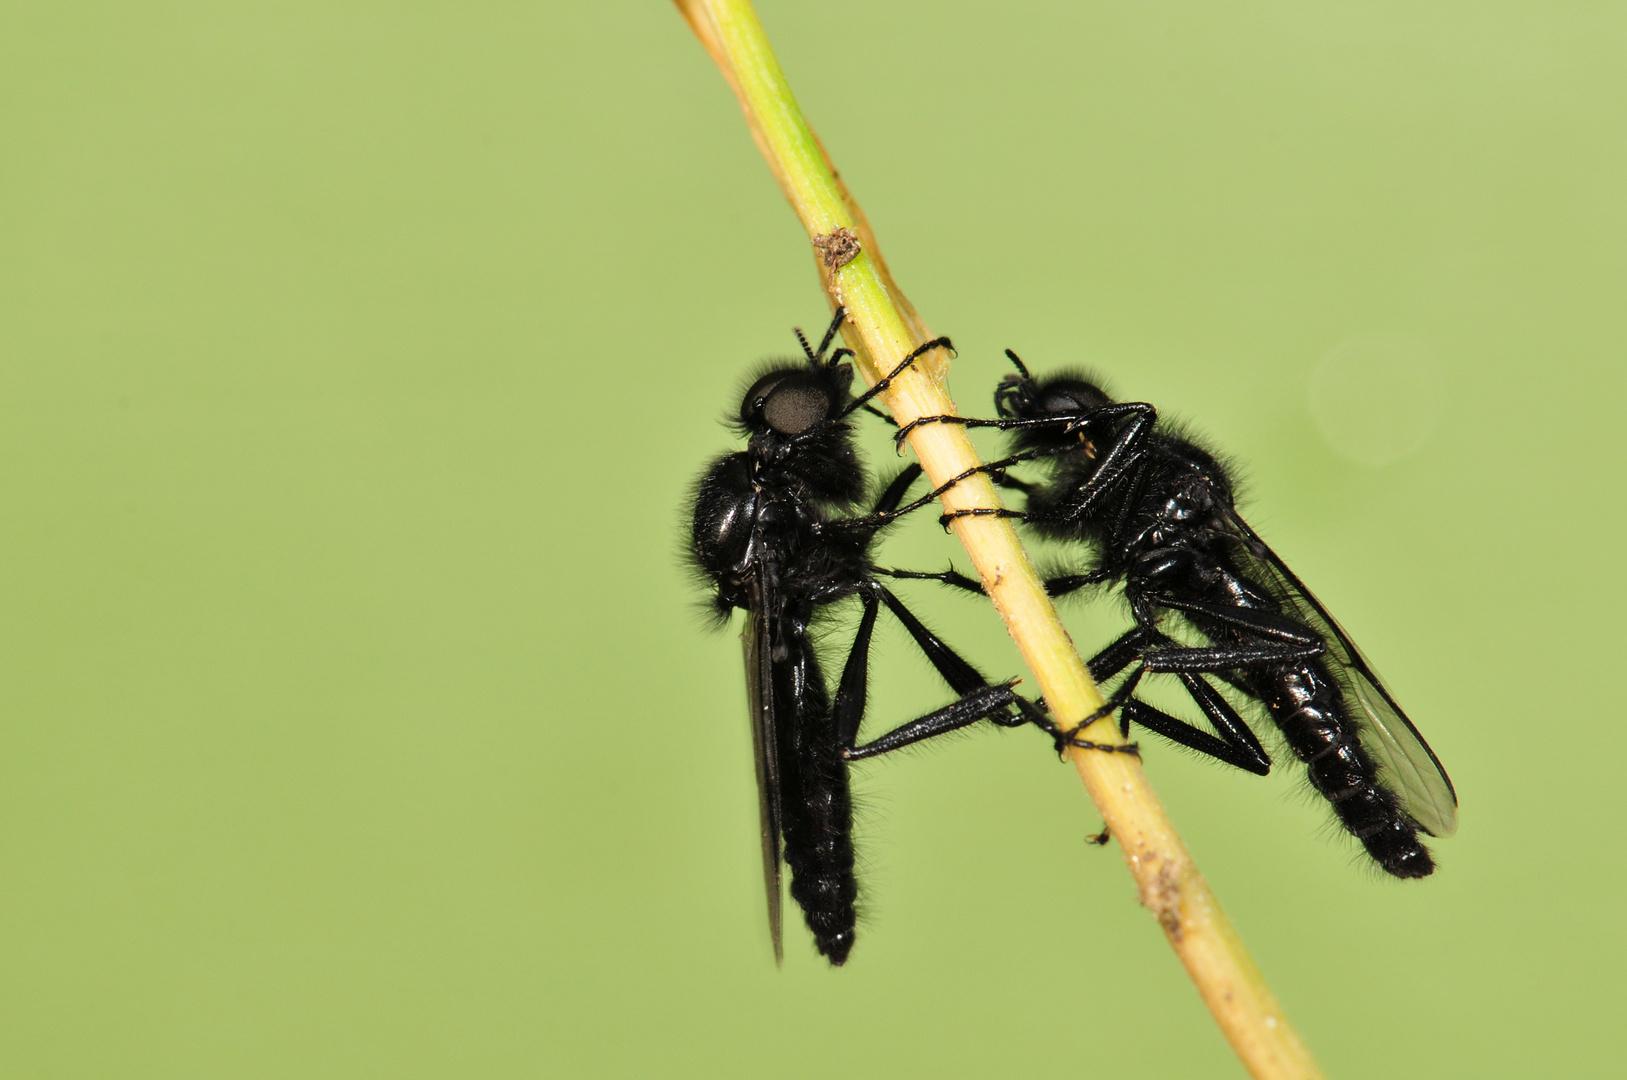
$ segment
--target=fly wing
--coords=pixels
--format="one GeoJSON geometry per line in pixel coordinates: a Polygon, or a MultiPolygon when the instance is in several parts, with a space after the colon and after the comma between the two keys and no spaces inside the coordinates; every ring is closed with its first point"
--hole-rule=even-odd
{"type": "Polygon", "coordinates": [[[751,600],[742,634],[745,657],[746,678],[759,798],[762,854],[769,926],[776,964],[782,963],[781,808],[780,776],[771,661],[770,616],[771,599],[760,574],[751,588],[751,600]]]}
{"type": "Polygon", "coordinates": [[[1369,753],[1400,798],[1406,813],[1426,832],[1437,837],[1451,836],[1457,828],[1457,800],[1453,786],[1437,757],[1383,685],[1355,644],[1302,582],[1234,511],[1227,511],[1241,564],[1250,568],[1299,620],[1322,635],[1327,645],[1326,661],[1351,702],[1362,746],[1369,753]]]}

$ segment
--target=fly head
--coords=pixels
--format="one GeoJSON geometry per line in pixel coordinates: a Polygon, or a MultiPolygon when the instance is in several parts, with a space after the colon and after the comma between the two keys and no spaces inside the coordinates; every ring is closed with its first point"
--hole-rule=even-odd
{"type": "MultiPolygon", "coordinates": [[[[1113,401],[1092,377],[1079,373],[1065,373],[1040,380],[1030,376],[1015,355],[1007,351],[1021,373],[1006,376],[997,387],[994,397],[997,414],[1003,419],[1035,421],[1082,414],[1109,404],[1113,401]]],[[[1017,429],[1014,435],[1014,446],[1024,450],[1062,446],[1066,443],[1080,443],[1088,457],[1093,457],[1098,435],[1087,426],[1071,429],[1059,425],[1017,429]]]]}
{"type": "Polygon", "coordinates": [[[741,404],[740,421],[754,435],[775,435],[789,438],[803,435],[836,415],[852,374],[850,368],[814,369],[800,366],[774,369],[752,383],[741,404]]]}

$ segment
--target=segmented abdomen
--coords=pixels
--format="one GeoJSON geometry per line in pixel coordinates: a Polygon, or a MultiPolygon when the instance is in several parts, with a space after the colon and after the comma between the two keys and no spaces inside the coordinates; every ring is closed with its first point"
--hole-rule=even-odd
{"type": "Polygon", "coordinates": [[[778,715],[793,718],[791,723],[780,722],[780,760],[782,771],[782,814],[785,859],[792,872],[790,893],[801,908],[819,951],[837,966],[844,962],[855,940],[857,882],[855,876],[848,766],[842,757],[824,681],[806,631],[786,635],[789,662],[778,666],[790,685],[783,686],[786,708],[778,715]]]}
{"type": "Polygon", "coordinates": [[[1343,827],[1359,840],[1381,867],[1392,875],[1405,878],[1429,876],[1433,869],[1432,857],[1420,841],[1417,830],[1401,811],[1396,796],[1380,783],[1377,766],[1361,746],[1341,690],[1321,663],[1312,661],[1274,675],[1258,676],[1254,681],[1262,699],[1295,755],[1307,764],[1311,784],[1331,803],[1343,827]]]}
{"type": "MultiPolygon", "coordinates": [[[[1323,661],[1315,659],[1283,667],[1244,673],[1242,681],[1265,706],[1298,759],[1306,763],[1311,784],[1331,804],[1342,826],[1357,839],[1387,873],[1404,878],[1428,876],[1434,869],[1432,857],[1420,841],[1417,829],[1401,810],[1397,796],[1380,781],[1377,765],[1359,743],[1359,732],[1343,692],[1323,661]]],[[[1259,584],[1241,576],[1223,555],[1211,551],[1198,558],[1207,564],[1205,599],[1212,604],[1266,609],[1293,618],[1259,584]]],[[[1253,636],[1234,628],[1219,633],[1241,642],[1253,636]]]]}

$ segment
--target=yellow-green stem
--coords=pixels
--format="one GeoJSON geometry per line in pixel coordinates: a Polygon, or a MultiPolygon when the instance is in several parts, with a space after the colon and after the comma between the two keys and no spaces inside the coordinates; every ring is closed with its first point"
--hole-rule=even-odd
{"type": "MultiPolygon", "coordinates": [[[[812,241],[848,228],[861,239],[862,253],[833,269],[820,259],[820,273],[832,302],[847,307],[846,341],[859,353],[861,370],[871,385],[928,337],[926,328],[890,278],[867,223],[840,181],[800,111],[749,0],[674,0],[742,102],[748,126],[812,241]]],[[[1134,755],[1075,749],[1071,759],[1113,836],[1120,843],[1144,905],[1154,914],[1230,1043],[1254,1077],[1304,1080],[1322,1075],[1280,1008],[1176,833],[1134,755]]],[[[1008,521],[994,516],[958,518],[953,526],[1059,724],[1069,730],[1104,703],[1008,521]]],[[[882,397],[898,422],[956,412],[945,390],[946,360],[937,357],[901,375],[882,397]]],[[[934,424],[913,429],[908,442],[936,486],[977,467],[978,459],[963,426],[934,424]]],[[[995,487],[979,473],[944,492],[943,503],[950,510],[1000,506],[995,487]]],[[[1084,733],[1094,743],[1121,743],[1115,724],[1104,718],[1084,733]]]]}

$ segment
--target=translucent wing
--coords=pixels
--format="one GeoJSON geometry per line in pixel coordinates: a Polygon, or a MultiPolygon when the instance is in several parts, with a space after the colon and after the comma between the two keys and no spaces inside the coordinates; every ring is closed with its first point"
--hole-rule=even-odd
{"type": "Polygon", "coordinates": [[[1457,828],[1457,800],[1453,786],[1437,757],[1383,685],[1359,650],[1317,599],[1235,512],[1227,511],[1236,542],[1240,565],[1249,567],[1297,619],[1322,635],[1329,650],[1324,658],[1352,706],[1362,746],[1376,762],[1384,778],[1401,799],[1404,811],[1426,832],[1437,837],[1451,836],[1457,828]]]}
{"type": "Polygon", "coordinates": [[[771,666],[770,600],[760,574],[753,583],[746,623],[742,631],[750,719],[752,731],[760,811],[761,841],[769,927],[776,963],[783,962],[782,939],[781,830],[780,776],[771,666]]]}

